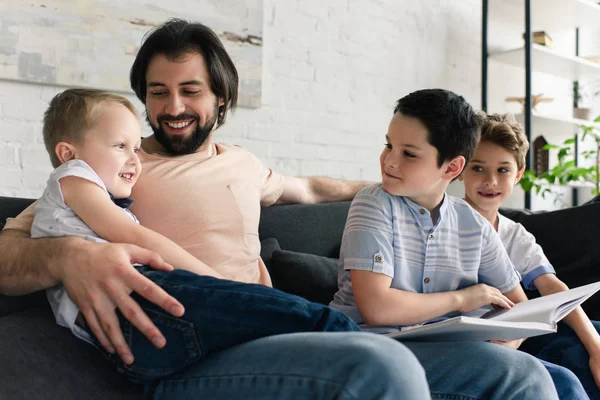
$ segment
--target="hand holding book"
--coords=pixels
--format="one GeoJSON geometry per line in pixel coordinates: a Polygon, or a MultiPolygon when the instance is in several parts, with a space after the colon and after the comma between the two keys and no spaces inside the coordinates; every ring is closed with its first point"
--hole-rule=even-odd
{"type": "Polygon", "coordinates": [[[507,341],[556,332],[556,324],[577,307],[600,289],[600,281],[566,291],[515,304],[511,309],[498,309],[490,311],[479,318],[460,316],[429,324],[412,327],[388,334],[388,336],[401,340],[434,341],[479,341],[496,340],[507,341]]]}

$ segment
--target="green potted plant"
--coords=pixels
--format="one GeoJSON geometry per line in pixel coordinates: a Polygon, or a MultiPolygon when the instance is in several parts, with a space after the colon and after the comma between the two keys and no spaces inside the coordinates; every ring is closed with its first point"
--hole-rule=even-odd
{"type": "MultiPolygon", "coordinates": [[[[545,150],[553,149],[557,150],[557,162],[554,167],[536,176],[535,171],[531,170],[525,171],[522,178],[519,183],[524,191],[535,191],[536,194],[540,194],[544,199],[546,195],[553,195],[556,201],[560,201],[560,196],[559,192],[555,190],[557,186],[591,186],[593,194],[600,194],[600,178],[599,174],[600,166],[600,130],[592,125],[580,126],[582,134],[581,137],[581,142],[592,140],[593,146],[591,150],[587,150],[580,153],[580,157],[590,166],[581,166],[575,164],[574,153],[575,138],[566,139],[561,145],[548,144],[544,146],[545,150]]],[[[600,124],[600,115],[593,121],[600,124]]]]}

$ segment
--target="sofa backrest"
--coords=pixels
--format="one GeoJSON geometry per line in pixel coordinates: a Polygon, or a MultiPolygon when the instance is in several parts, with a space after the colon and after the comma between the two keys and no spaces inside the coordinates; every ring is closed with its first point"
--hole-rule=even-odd
{"type": "MultiPolygon", "coordinates": [[[[521,214],[518,218],[514,218],[533,234],[556,270],[558,277],[571,287],[576,287],[588,283],[600,281],[600,202],[592,202],[584,205],[550,212],[521,214]]],[[[583,305],[589,309],[594,301],[600,305],[600,295],[595,295],[583,305]]],[[[600,306],[597,313],[600,316],[600,306]]]]}
{"type": "Polygon", "coordinates": [[[260,239],[274,238],[278,240],[281,249],[304,253],[308,253],[327,257],[338,258],[342,235],[349,209],[350,201],[306,205],[296,204],[271,206],[262,209],[259,230],[260,239]]]}
{"type": "Polygon", "coordinates": [[[0,196],[0,229],[4,226],[6,219],[10,217],[14,217],[17,215],[28,206],[36,200],[32,199],[22,198],[8,197],[4,197],[0,196]]]}
{"type": "MultiPolygon", "coordinates": [[[[500,210],[508,217],[524,225],[536,238],[557,271],[559,277],[571,288],[600,280],[600,246],[597,241],[600,236],[600,202],[593,202],[585,205],[557,211],[534,213],[517,210],[500,210]]],[[[336,202],[312,205],[279,205],[263,208],[258,232],[261,239],[276,238],[281,249],[301,253],[307,253],[330,258],[338,258],[342,235],[349,208],[351,202],[336,202]]],[[[0,197],[0,227],[7,217],[13,217],[34,201],[30,199],[0,197]]],[[[584,308],[596,319],[600,319],[600,296],[595,296],[584,304],[584,308]]]]}

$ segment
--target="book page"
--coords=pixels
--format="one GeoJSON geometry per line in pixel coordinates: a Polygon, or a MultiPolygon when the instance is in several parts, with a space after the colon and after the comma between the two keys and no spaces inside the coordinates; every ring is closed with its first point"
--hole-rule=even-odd
{"type": "Polygon", "coordinates": [[[515,304],[510,310],[497,310],[499,312],[487,313],[487,319],[499,321],[526,322],[538,322],[552,325],[560,320],[580,304],[600,289],[600,282],[596,282],[566,291],[546,296],[515,304]]]}

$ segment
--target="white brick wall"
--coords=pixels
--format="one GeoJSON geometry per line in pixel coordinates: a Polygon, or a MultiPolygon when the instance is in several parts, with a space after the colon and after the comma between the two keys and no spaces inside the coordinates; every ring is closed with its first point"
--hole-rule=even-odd
{"type": "MultiPolygon", "coordinates": [[[[428,87],[443,87],[458,91],[475,106],[479,106],[480,86],[480,1],[418,0],[264,0],[263,83],[263,105],[258,109],[239,108],[216,134],[216,140],[243,145],[280,173],[294,175],[328,175],[342,178],[375,180],[379,178],[378,159],[395,100],[413,90],[428,87]]],[[[51,167],[41,139],[41,118],[48,102],[61,88],[4,81],[0,81],[0,195],[19,196],[39,196],[51,167]]]]}

